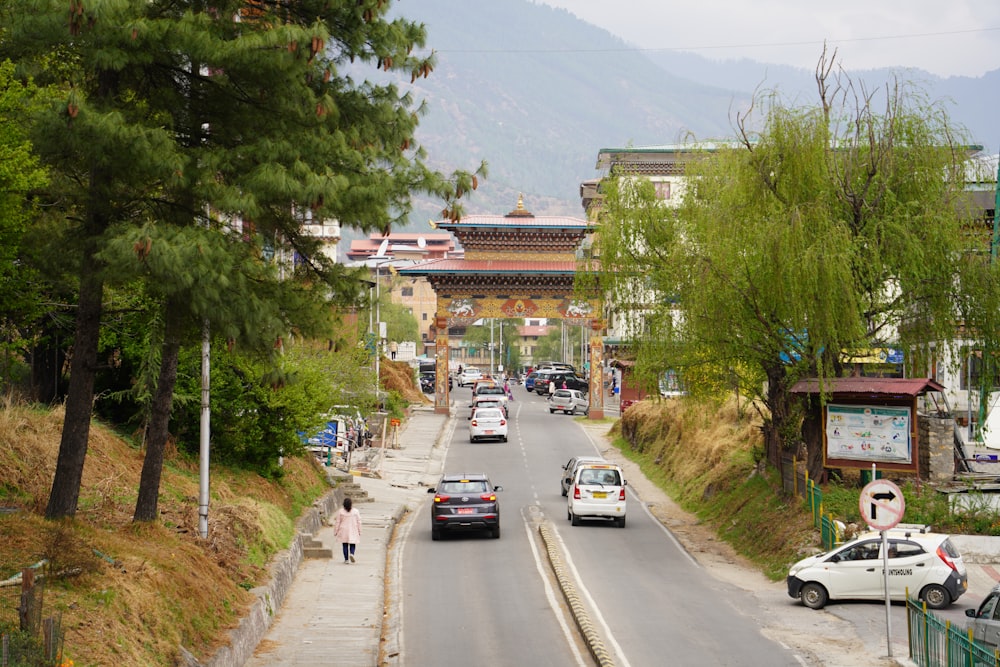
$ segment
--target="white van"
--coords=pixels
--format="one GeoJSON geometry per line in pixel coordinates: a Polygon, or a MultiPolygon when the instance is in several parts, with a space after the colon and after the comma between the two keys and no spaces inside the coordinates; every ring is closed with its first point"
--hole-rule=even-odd
{"type": "Polygon", "coordinates": [[[582,519],[595,519],[612,520],[621,528],[625,528],[626,518],[626,482],[622,469],[614,463],[584,463],[577,467],[573,482],[567,493],[567,517],[574,526],[579,526],[582,519]]]}

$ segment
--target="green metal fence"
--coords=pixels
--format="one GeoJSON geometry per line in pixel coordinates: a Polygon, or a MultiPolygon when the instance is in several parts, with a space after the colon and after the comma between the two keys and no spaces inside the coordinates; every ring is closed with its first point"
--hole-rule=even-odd
{"type": "Polygon", "coordinates": [[[950,621],[944,621],[926,610],[926,606],[923,602],[907,597],[907,615],[908,637],[910,659],[920,667],[1000,667],[1000,650],[984,646],[973,641],[971,633],[953,626],[950,621]]]}
{"type": "Polygon", "coordinates": [[[843,536],[840,523],[835,520],[832,515],[824,512],[823,507],[823,496],[821,488],[812,480],[807,477],[805,487],[805,498],[812,515],[814,526],[820,531],[823,548],[829,550],[843,543],[843,536]]]}

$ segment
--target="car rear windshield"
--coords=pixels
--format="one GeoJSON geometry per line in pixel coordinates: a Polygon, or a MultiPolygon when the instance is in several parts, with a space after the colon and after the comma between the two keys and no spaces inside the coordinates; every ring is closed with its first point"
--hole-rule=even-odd
{"type": "Polygon", "coordinates": [[[945,539],[940,546],[950,558],[956,559],[961,557],[959,552],[951,542],[950,539],[945,539]]]}
{"type": "Polygon", "coordinates": [[[607,469],[585,468],[580,471],[579,480],[579,484],[620,485],[620,476],[617,470],[607,469]]]}
{"type": "Polygon", "coordinates": [[[483,387],[477,389],[476,393],[478,396],[487,395],[504,395],[505,393],[502,387],[494,386],[489,386],[483,387]]]}
{"type": "Polygon", "coordinates": [[[502,419],[502,412],[496,408],[477,408],[475,414],[476,419],[502,419]]]}
{"type": "Polygon", "coordinates": [[[440,492],[447,494],[471,494],[484,493],[489,490],[485,481],[481,480],[463,480],[461,481],[451,481],[443,482],[441,486],[440,492]]]}
{"type": "Polygon", "coordinates": [[[573,396],[569,390],[560,390],[562,389],[554,391],[554,397],[565,398],[570,398],[573,396]]]}

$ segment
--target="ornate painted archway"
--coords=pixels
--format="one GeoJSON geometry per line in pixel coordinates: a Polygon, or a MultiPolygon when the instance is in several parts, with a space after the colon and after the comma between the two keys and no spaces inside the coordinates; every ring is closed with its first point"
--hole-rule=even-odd
{"type": "Polygon", "coordinates": [[[524,208],[523,199],[519,197],[516,209],[505,215],[471,215],[456,221],[438,221],[431,225],[453,232],[465,250],[465,258],[432,260],[399,271],[400,275],[426,277],[436,293],[436,351],[437,381],[435,389],[435,412],[447,413],[449,409],[449,356],[448,333],[451,327],[468,326],[483,318],[537,318],[560,319],[579,325],[590,325],[590,418],[599,420],[604,417],[602,376],[603,334],[602,305],[598,294],[581,298],[573,293],[578,262],[576,252],[586,236],[596,228],[586,220],[562,216],[535,216],[524,208]]]}

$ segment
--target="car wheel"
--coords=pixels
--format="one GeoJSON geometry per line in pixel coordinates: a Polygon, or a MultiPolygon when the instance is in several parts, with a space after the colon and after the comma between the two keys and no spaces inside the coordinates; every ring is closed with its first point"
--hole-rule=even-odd
{"type": "Polygon", "coordinates": [[[492,538],[497,539],[499,539],[501,534],[501,530],[499,524],[491,528],[491,532],[492,538]]]}
{"type": "Polygon", "coordinates": [[[573,514],[571,517],[571,525],[575,526],[579,526],[581,521],[579,517],[577,515],[573,514]]]}
{"type": "Polygon", "coordinates": [[[440,528],[436,526],[432,526],[432,530],[431,535],[433,541],[437,541],[441,539],[441,532],[440,528]]]}
{"type": "Polygon", "coordinates": [[[812,609],[820,609],[825,606],[828,600],[828,594],[826,590],[822,585],[815,583],[807,583],[802,588],[800,592],[800,597],[804,605],[812,609]]]}
{"type": "Polygon", "coordinates": [[[936,584],[932,584],[924,588],[920,597],[926,602],[928,608],[938,610],[943,609],[951,604],[951,597],[947,589],[940,585],[936,584]]]}
{"type": "Polygon", "coordinates": [[[615,520],[618,528],[624,528],[626,524],[626,516],[622,516],[615,520]]]}
{"type": "Polygon", "coordinates": [[[561,494],[564,498],[565,497],[568,495],[568,492],[566,488],[563,488],[561,485],[561,494]]]}
{"type": "Polygon", "coordinates": [[[554,414],[555,413],[555,409],[550,408],[549,410],[550,414],[554,414]]]}
{"type": "Polygon", "coordinates": [[[503,436],[501,440],[505,443],[508,442],[508,438],[507,436],[503,436]]]}
{"type": "Polygon", "coordinates": [[[476,439],[470,436],[469,441],[470,443],[474,443],[476,439]]]}

